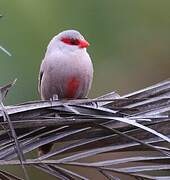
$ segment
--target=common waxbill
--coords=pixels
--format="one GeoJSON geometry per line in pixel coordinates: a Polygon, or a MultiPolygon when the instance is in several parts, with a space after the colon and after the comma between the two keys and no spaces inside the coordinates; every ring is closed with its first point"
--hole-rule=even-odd
{"type": "MultiPolygon", "coordinates": [[[[43,60],[40,68],[39,79],[39,84],[38,86],[40,95],[42,100],[48,100],[56,96],[60,99],[72,99],[83,98],[87,97],[92,82],[93,76],[93,66],[89,55],[85,49],[90,45],[79,32],[75,30],[66,30],[53,37],[48,46],[43,60]]],[[[51,149],[53,142],[39,147],[39,155],[47,154],[51,149]]]]}

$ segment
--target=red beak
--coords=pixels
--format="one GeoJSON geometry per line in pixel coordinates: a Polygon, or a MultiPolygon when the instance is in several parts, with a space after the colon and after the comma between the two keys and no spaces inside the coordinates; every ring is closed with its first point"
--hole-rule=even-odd
{"type": "Polygon", "coordinates": [[[85,40],[81,40],[79,44],[79,47],[82,48],[87,48],[90,44],[85,40]]]}

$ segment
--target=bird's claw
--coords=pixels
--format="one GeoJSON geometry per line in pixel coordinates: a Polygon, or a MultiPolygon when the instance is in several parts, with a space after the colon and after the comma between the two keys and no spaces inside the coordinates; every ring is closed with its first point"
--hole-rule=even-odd
{"type": "Polygon", "coordinates": [[[60,100],[59,99],[57,93],[56,95],[55,93],[51,99],[50,97],[50,101],[60,100]]]}

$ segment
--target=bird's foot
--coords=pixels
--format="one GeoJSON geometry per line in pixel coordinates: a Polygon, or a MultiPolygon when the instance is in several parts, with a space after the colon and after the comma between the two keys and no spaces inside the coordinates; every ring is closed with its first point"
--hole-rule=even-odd
{"type": "Polygon", "coordinates": [[[56,95],[55,93],[51,99],[50,97],[50,101],[60,100],[59,99],[57,93],[56,95]]]}

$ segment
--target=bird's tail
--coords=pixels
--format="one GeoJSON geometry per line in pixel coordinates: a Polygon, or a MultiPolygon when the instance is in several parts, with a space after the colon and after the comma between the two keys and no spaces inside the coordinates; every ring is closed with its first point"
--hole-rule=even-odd
{"type": "Polygon", "coordinates": [[[38,156],[41,156],[47,154],[49,151],[50,153],[50,149],[51,150],[54,143],[49,143],[47,144],[46,144],[38,148],[38,156]]]}

